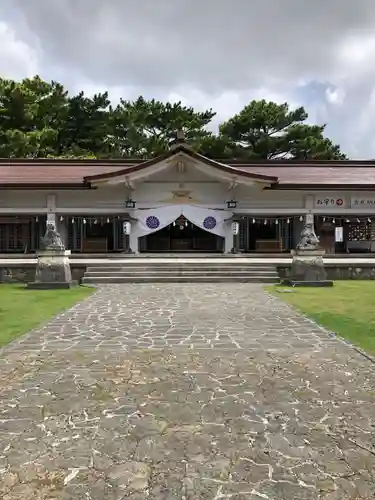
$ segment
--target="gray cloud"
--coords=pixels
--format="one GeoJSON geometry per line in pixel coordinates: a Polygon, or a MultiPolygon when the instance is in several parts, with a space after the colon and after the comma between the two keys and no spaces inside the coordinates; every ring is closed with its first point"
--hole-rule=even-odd
{"type": "MultiPolygon", "coordinates": [[[[375,52],[375,5],[373,0],[315,0],[174,0],[32,0],[3,0],[0,15],[15,31],[20,40],[33,46],[38,52],[41,72],[75,87],[82,82],[90,82],[91,87],[124,89],[125,97],[143,94],[162,98],[174,94],[204,108],[226,102],[228,116],[253,97],[276,97],[304,104],[312,111],[312,117],[329,123],[329,133],[353,154],[362,156],[375,153],[375,146],[370,135],[371,114],[375,111],[375,99],[371,100],[375,70],[373,63],[375,52]],[[318,81],[331,90],[331,94],[312,96],[298,92],[298,87],[312,81],[318,81]],[[336,88],[342,95],[340,102],[333,99],[336,88]]],[[[220,117],[227,112],[221,104],[220,117]]]]}
{"type": "Polygon", "coordinates": [[[311,0],[225,0],[159,0],[155,2],[148,0],[35,0],[31,2],[12,0],[23,14],[30,30],[42,40],[46,62],[59,61],[88,78],[114,85],[127,84],[131,85],[168,87],[189,84],[211,91],[218,91],[229,88],[244,89],[280,79],[313,77],[339,71],[336,51],[348,35],[372,28],[375,20],[375,6],[373,0],[336,0],[311,2],[311,0]]]}

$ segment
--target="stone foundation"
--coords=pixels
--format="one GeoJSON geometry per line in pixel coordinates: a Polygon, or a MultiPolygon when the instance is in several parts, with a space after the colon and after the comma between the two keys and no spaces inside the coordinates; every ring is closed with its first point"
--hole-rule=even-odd
{"type": "MultiPolygon", "coordinates": [[[[0,282],[13,283],[28,283],[33,282],[35,278],[35,274],[36,264],[31,264],[20,266],[21,265],[12,266],[0,267],[0,282]]],[[[86,270],[86,265],[71,265],[72,281],[80,283],[83,277],[86,270]]]]}
{"type": "MultiPolygon", "coordinates": [[[[375,260],[374,263],[356,265],[332,264],[325,264],[325,268],[328,280],[375,280],[375,260]]],[[[23,283],[33,282],[35,276],[35,264],[23,265],[9,265],[0,267],[0,282],[23,283]]],[[[80,283],[86,270],[86,264],[71,264],[72,280],[80,283]]],[[[291,264],[282,264],[277,266],[278,273],[281,279],[290,278],[291,264]]]]}
{"type": "MultiPolygon", "coordinates": [[[[370,264],[361,264],[357,266],[350,264],[325,264],[326,278],[328,280],[375,280],[375,262],[370,264]]],[[[278,273],[281,279],[286,279],[290,277],[292,268],[291,264],[287,265],[278,265],[277,268],[278,273]]]]}

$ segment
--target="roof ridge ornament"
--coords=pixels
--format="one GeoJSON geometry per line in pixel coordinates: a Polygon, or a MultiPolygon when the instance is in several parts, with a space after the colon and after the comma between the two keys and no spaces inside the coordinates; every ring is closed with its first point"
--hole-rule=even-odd
{"type": "Polygon", "coordinates": [[[180,130],[177,130],[176,135],[176,141],[179,142],[185,142],[185,134],[183,130],[182,129],[178,129],[180,130]]]}
{"type": "Polygon", "coordinates": [[[190,149],[188,143],[186,142],[186,138],[185,133],[183,129],[178,129],[176,132],[176,136],[175,140],[171,143],[170,150],[176,149],[177,148],[181,146],[183,146],[190,149]]]}

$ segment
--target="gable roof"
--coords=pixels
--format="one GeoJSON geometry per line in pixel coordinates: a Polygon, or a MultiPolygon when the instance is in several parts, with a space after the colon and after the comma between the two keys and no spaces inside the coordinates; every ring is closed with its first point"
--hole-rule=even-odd
{"type": "Polygon", "coordinates": [[[192,150],[184,144],[178,144],[175,148],[171,149],[164,154],[146,161],[128,166],[119,171],[109,172],[88,176],[83,179],[87,182],[91,182],[108,178],[132,174],[149,168],[168,159],[181,153],[188,156],[193,159],[210,166],[225,173],[236,176],[244,177],[258,181],[262,181],[266,183],[273,184],[278,182],[278,177],[274,175],[269,175],[262,172],[253,172],[240,169],[213,159],[208,158],[192,150]]]}

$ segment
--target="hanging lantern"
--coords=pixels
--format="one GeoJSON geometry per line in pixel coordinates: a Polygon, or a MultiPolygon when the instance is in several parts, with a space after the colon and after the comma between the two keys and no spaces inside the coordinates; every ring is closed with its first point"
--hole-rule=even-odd
{"type": "Polygon", "coordinates": [[[109,217],[107,217],[106,222],[107,224],[111,222],[110,221],[109,217]]]}
{"type": "Polygon", "coordinates": [[[287,218],[287,224],[290,224],[290,220],[291,219],[287,218]]]}
{"type": "Polygon", "coordinates": [[[63,222],[64,221],[64,217],[62,216],[60,216],[60,222],[63,222]]]}
{"type": "Polygon", "coordinates": [[[239,226],[238,222],[232,222],[231,227],[232,233],[233,235],[237,235],[239,232],[239,226]]]}
{"type": "Polygon", "coordinates": [[[125,221],[124,223],[123,221],[123,231],[125,235],[129,235],[131,232],[131,223],[129,221],[125,221]]]}
{"type": "Polygon", "coordinates": [[[333,218],[332,223],[335,224],[336,220],[335,222],[335,218],[333,218]]]}
{"type": "Polygon", "coordinates": [[[39,218],[37,215],[35,219],[37,223],[38,221],[39,223],[39,218]]]}
{"type": "Polygon", "coordinates": [[[303,216],[300,216],[299,221],[302,222],[303,222],[303,216]]]}
{"type": "Polygon", "coordinates": [[[94,224],[97,224],[98,222],[98,220],[96,218],[94,221],[94,224]]]}
{"type": "Polygon", "coordinates": [[[125,205],[127,209],[128,208],[134,209],[136,204],[136,203],[131,197],[129,198],[125,201],[125,205]]]}
{"type": "Polygon", "coordinates": [[[181,231],[184,230],[185,226],[185,222],[187,222],[183,215],[181,215],[178,220],[179,228],[181,231]]]}
{"type": "Polygon", "coordinates": [[[85,223],[87,222],[85,218],[83,220],[83,224],[87,224],[85,223]]]}
{"type": "Polygon", "coordinates": [[[279,224],[279,220],[277,218],[275,221],[275,225],[278,225],[279,224]]]}
{"type": "Polygon", "coordinates": [[[323,220],[324,223],[326,221],[326,217],[323,217],[322,221],[323,220]]]}
{"type": "Polygon", "coordinates": [[[256,222],[255,218],[253,218],[252,221],[253,224],[257,223],[256,222]]]}
{"type": "Polygon", "coordinates": [[[369,216],[368,219],[367,219],[370,224],[371,222],[371,218],[369,216]]]}
{"type": "Polygon", "coordinates": [[[226,202],[227,204],[227,208],[230,209],[235,209],[237,206],[237,201],[233,200],[230,200],[226,202]]]}
{"type": "Polygon", "coordinates": [[[267,225],[267,219],[264,220],[264,225],[267,225]]]}

